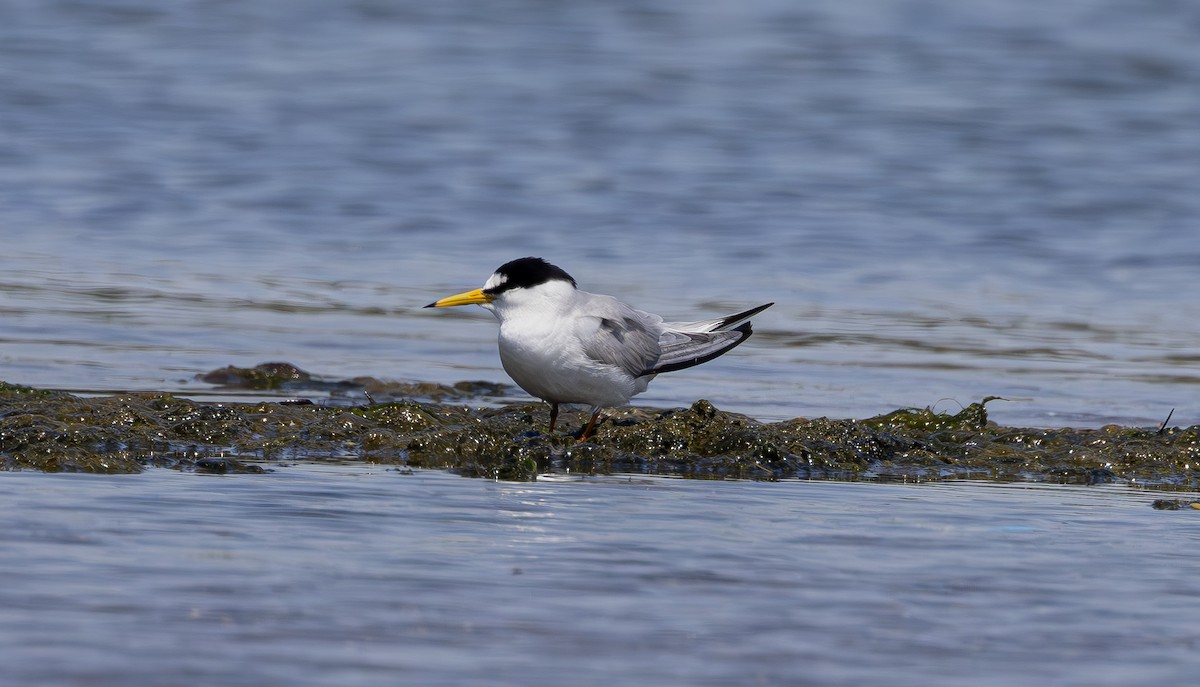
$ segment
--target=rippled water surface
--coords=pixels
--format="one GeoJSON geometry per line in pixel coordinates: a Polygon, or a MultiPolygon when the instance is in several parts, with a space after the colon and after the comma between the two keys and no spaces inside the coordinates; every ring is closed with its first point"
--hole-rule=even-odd
{"type": "Polygon", "coordinates": [[[1200,629],[1192,612],[1200,597],[1193,560],[1200,520],[1186,512],[1152,510],[1153,495],[1126,488],[972,484],[722,483],[630,477],[513,484],[357,466],[299,465],[265,475],[218,477],[159,470],[118,479],[21,473],[0,477],[0,575],[0,652],[11,684],[78,685],[181,684],[495,685],[966,684],[1120,685],[1186,683],[1200,666],[1200,629]]]}
{"type": "Polygon", "coordinates": [[[149,389],[204,393],[194,375],[225,365],[287,360],[322,376],[456,381],[466,378],[502,381],[487,313],[420,311],[435,297],[480,285],[497,264],[532,253],[561,264],[587,287],[679,320],[775,301],[750,344],[717,363],[657,380],[640,402],[674,407],[707,396],[719,407],[770,420],[804,416],[864,417],[902,407],[936,404],[948,410],[990,394],[1011,399],[991,409],[1001,423],[1036,425],[1157,424],[1176,406],[1175,423],[1196,423],[1200,320],[1195,278],[1200,266],[1200,14],[1190,2],[851,2],[634,3],[450,2],[405,6],[371,0],[232,3],[12,1],[0,9],[0,232],[0,379],[74,390],[149,389]]]}

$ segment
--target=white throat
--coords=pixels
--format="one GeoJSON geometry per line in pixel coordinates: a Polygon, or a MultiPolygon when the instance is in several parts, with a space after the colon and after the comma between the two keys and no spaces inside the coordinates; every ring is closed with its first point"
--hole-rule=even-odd
{"type": "Polygon", "coordinates": [[[495,300],[485,306],[502,322],[511,319],[534,317],[555,317],[570,309],[575,301],[577,292],[574,286],[562,280],[552,280],[541,284],[526,288],[519,288],[501,292],[495,300]]]}

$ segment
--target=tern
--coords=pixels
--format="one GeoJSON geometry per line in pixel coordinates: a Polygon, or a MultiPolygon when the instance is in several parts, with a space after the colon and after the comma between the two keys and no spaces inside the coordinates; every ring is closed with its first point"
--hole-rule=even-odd
{"type": "Polygon", "coordinates": [[[498,348],[504,371],[526,392],[551,404],[549,431],[554,431],[560,404],[590,405],[592,415],[578,441],[585,441],[594,431],[602,409],[625,405],[631,397],[644,391],[655,376],[705,363],[733,349],[752,335],[750,319],[775,303],[768,303],[730,316],[694,322],[666,323],[661,316],[635,309],[613,297],[580,291],[574,278],[558,267],[538,257],[525,257],[503,264],[488,278],[483,287],[443,298],[424,307],[431,308],[477,304],[492,312],[499,322],[498,348]]]}

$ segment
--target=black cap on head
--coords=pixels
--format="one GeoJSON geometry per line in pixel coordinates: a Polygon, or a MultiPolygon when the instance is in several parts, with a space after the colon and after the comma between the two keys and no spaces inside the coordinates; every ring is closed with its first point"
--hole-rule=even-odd
{"type": "Polygon", "coordinates": [[[554,280],[566,281],[574,287],[577,285],[574,279],[562,269],[538,257],[526,257],[513,260],[497,268],[496,272],[501,278],[500,282],[495,286],[484,291],[493,294],[517,288],[527,288],[539,285],[554,280]]]}

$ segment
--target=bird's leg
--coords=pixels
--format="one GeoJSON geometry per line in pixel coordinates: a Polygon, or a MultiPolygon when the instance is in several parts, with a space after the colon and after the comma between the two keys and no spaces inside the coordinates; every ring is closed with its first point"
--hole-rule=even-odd
{"type": "Polygon", "coordinates": [[[596,426],[601,413],[601,409],[597,409],[593,414],[584,429],[577,443],[581,443],[590,437],[596,426]]]}
{"type": "Polygon", "coordinates": [[[559,404],[555,402],[551,402],[549,432],[553,432],[555,428],[559,410],[559,404]]]}

